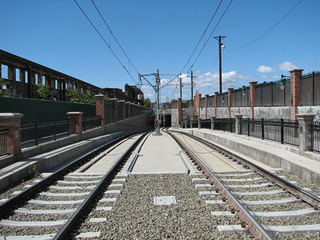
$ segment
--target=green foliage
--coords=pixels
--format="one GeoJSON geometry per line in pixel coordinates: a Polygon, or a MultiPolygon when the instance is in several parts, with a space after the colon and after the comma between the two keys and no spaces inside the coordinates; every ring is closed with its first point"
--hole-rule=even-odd
{"type": "Polygon", "coordinates": [[[40,99],[48,100],[52,100],[54,99],[54,95],[51,89],[51,87],[43,85],[44,84],[38,83],[40,84],[37,84],[38,89],[37,91],[40,99]]]}
{"type": "Polygon", "coordinates": [[[107,95],[106,94],[104,98],[105,100],[106,101],[110,101],[110,97],[107,95]]]}
{"type": "Polygon", "coordinates": [[[68,91],[67,95],[70,99],[70,102],[78,103],[82,103],[95,104],[96,102],[94,94],[89,90],[86,92],[82,94],[83,93],[79,93],[79,92],[76,88],[75,90],[71,89],[69,90],[68,91]]]}
{"type": "Polygon", "coordinates": [[[14,87],[10,86],[9,87],[6,85],[6,81],[2,78],[0,78],[0,96],[11,97],[13,97],[13,88],[14,87]],[[4,89],[2,88],[5,86],[8,88],[4,89]]]}
{"type": "Polygon", "coordinates": [[[144,106],[146,107],[150,107],[151,106],[151,102],[149,98],[145,98],[147,99],[144,99],[144,106]]]}

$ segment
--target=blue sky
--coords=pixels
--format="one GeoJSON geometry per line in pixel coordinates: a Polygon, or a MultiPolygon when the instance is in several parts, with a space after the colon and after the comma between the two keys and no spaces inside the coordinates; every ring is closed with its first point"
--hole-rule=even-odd
{"type": "MultiPolygon", "coordinates": [[[[304,73],[320,70],[320,1],[316,0],[304,0],[280,23],[260,40],[243,49],[235,50],[252,42],[264,34],[291,10],[301,0],[234,0],[209,40],[210,35],[231,0],[224,0],[217,14],[187,67],[182,70],[203,33],[220,2],[215,0],[94,0],[109,26],[139,73],[144,74],[154,73],[159,69],[161,74],[190,74],[188,70],[206,41],[208,41],[202,53],[192,68],[194,72],[196,85],[194,91],[199,90],[203,95],[208,94],[213,95],[218,89],[218,41],[212,38],[220,35],[227,36],[223,41],[225,48],[222,52],[223,72],[223,92],[226,92],[228,87],[238,88],[244,85],[248,86],[250,81],[266,82],[279,80],[281,74],[289,75],[288,70],[297,67],[305,69],[304,73]]],[[[117,45],[90,0],[76,0],[80,5],[133,77],[133,81],[87,20],[73,0],[0,0],[0,48],[9,52],[88,82],[100,87],[123,88],[126,83],[133,85],[138,83],[138,74],[117,45]]],[[[175,84],[165,87],[161,91],[161,101],[167,101],[178,97],[179,91],[175,84]]],[[[183,100],[190,99],[189,79],[184,79],[183,100]]],[[[142,86],[145,96],[154,101],[154,90],[147,86],[142,86]]],[[[167,83],[173,75],[162,75],[162,84],[167,83]]],[[[149,80],[154,84],[154,79],[150,76],[149,80]]]]}

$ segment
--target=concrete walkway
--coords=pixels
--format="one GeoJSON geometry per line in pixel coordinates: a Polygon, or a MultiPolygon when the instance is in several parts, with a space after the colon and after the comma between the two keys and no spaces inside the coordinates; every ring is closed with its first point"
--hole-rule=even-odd
{"type": "Polygon", "coordinates": [[[208,140],[219,146],[223,147],[228,150],[237,152],[241,156],[249,160],[261,162],[273,168],[279,168],[296,175],[308,181],[320,184],[320,154],[308,153],[313,158],[298,154],[299,151],[297,147],[294,147],[267,140],[261,140],[257,138],[238,135],[232,133],[206,129],[195,129],[180,129],[180,131],[188,132],[208,140]]]}

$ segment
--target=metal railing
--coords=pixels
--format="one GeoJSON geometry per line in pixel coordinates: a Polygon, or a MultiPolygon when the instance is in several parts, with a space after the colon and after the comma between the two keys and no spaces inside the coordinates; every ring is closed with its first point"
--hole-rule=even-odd
{"type": "Polygon", "coordinates": [[[231,118],[219,118],[214,120],[214,129],[217,130],[227,131],[233,133],[235,132],[235,119],[231,118]]]}
{"type": "Polygon", "coordinates": [[[320,152],[320,122],[313,122],[311,125],[311,147],[310,151],[319,152],[320,152]]]}
{"type": "Polygon", "coordinates": [[[82,130],[85,131],[101,126],[101,117],[99,114],[98,116],[90,117],[86,117],[82,118],[82,130]]]}
{"type": "Polygon", "coordinates": [[[76,124],[75,120],[66,119],[66,120],[41,121],[35,121],[31,123],[21,124],[21,148],[29,147],[35,145],[37,146],[40,143],[46,142],[54,140],[55,142],[59,138],[65,137],[70,135],[69,129],[71,124],[76,124]]]}
{"type": "Polygon", "coordinates": [[[262,139],[266,139],[279,142],[296,146],[299,146],[299,140],[298,133],[299,123],[296,121],[280,119],[272,120],[257,119],[253,119],[247,118],[249,119],[242,119],[240,124],[241,134],[247,135],[249,136],[258,137],[262,139]]]}
{"type": "Polygon", "coordinates": [[[7,145],[7,135],[9,134],[8,129],[6,126],[0,126],[0,156],[2,156],[8,154],[7,145]]]}

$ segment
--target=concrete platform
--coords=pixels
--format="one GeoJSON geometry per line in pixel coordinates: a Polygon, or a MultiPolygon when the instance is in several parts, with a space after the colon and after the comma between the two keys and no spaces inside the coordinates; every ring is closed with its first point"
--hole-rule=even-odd
{"type": "Polygon", "coordinates": [[[174,129],[176,130],[190,133],[196,136],[201,137],[212,142],[217,145],[231,151],[235,151],[238,155],[252,161],[260,162],[274,168],[279,168],[301,177],[301,178],[314,183],[320,184],[320,154],[310,153],[299,153],[299,148],[267,140],[261,140],[257,138],[240,135],[233,133],[207,129],[197,129],[174,129]]]}
{"type": "Polygon", "coordinates": [[[187,173],[188,169],[194,170],[189,161],[185,161],[187,165],[187,167],[179,155],[180,150],[181,151],[180,147],[176,144],[174,140],[165,133],[162,133],[162,135],[157,135],[151,134],[148,138],[141,150],[140,155],[132,171],[132,174],[149,174],[172,173],[187,173]]]}

